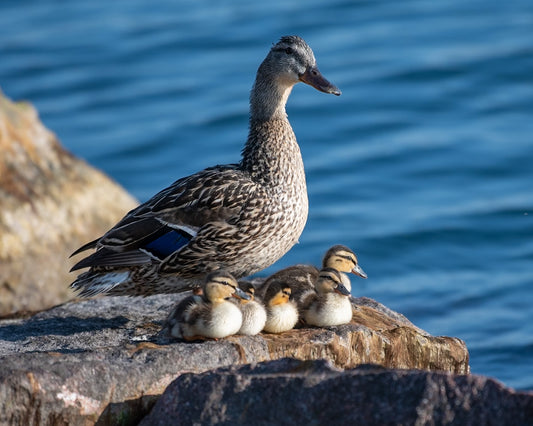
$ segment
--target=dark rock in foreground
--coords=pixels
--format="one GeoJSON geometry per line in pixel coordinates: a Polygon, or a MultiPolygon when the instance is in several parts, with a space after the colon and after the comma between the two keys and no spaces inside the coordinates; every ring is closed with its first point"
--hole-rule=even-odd
{"type": "Polygon", "coordinates": [[[489,378],[471,375],[453,375],[449,373],[405,370],[388,370],[378,366],[368,365],[345,371],[338,370],[325,361],[299,361],[292,358],[251,365],[230,367],[200,374],[183,374],[170,385],[141,425],[208,424],[301,425],[442,425],[446,424],[467,425],[524,425],[533,423],[533,393],[516,392],[489,378]]]}
{"type": "Polygon", "coordinates": [[[351,368],[363,363],[374,363],[393,368],[416,368],[468,374],[468,352],[462,340],[446,337],[434,337],[417,328],[401,315],[370,299],[364,298],[354,299],[354,319],[351,324],[324,329],[308,328],[288,332],[281,335],[235,336],[220,340],[201,343],[177,343],[160,334],[161,324],[175,302],[183,296],[162,295],[146,298],[111,297],[68,303],[26,318],[10,318],[0,322],[0,424],[124,424],[135,424],[147,414],[158,397],[173,380],[187,372],[199,373],[225,366],[233,366],[290,357],[302,360],[327,359],[337,368],[351,368]]]}

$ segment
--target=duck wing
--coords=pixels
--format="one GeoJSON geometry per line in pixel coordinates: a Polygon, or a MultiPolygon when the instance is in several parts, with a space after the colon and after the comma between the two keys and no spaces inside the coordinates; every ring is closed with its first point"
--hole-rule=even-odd
{"type": "Polygon", "coordinates": [[[92,248],[97,248],[96,252],[77,263],[72,270],[95,266],[128,266],[160,261],[187,245],[205,225],[216,222],[233,223],[238,217],[247,201],[257,189],[256,185],[245,172],[239,169],[237,164],[209,168],[179,180],[130,212],[102,237],[81,247],[74,254],[92,248]]]}

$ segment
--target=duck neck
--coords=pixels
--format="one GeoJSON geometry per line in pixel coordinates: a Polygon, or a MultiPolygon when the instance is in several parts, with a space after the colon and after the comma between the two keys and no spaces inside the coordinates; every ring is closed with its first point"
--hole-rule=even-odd
{"type": "Polygon", "coordinates": [[[264,121],[275,119],[287,120],[287,116],[285,106],[292,89],[294,83],[284,81],[283,79],[273,76],[268,70],[268,65],[263,63],[258,70],[255,82],[250,95],[250,106],[251,120],[264,121]]]}
{"type": "Polygon", "coordinates": [[[288,174],[295,172],[303,176],[303,164],[299,147],[285,110],[285,105],[292,88],[292,84],[283,85],[262,75],[260,70],[250,96],[250,125],[248,139],[242,152],[241,167],[249,172],[253,179],[267,185],[278,185],[287,182],[288,174]]]}

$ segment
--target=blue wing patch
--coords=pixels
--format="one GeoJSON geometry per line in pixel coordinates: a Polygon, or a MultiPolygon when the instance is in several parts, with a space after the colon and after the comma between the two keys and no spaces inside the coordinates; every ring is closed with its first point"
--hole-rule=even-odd
{"type": "Polygon", "coordinates": [[[144,250],[149,252],[153,255],[161,260],[188,244],[193,237],[184,231],[173,229],[159,237],[143,247],[144,250]]]}

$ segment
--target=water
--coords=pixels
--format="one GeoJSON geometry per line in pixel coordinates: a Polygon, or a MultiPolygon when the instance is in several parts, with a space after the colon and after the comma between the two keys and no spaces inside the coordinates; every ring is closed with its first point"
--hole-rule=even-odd
{"type": "Polygon", "coordinates": [[[354,247],[370,279],[353,281],[354,294],[371,297],[402,313],[432,334],[464,338],[470,351],[472,372],[494,377],[517,389],[533,389],[533,119],[533,5],[529,0],[501,1],[428,1],[380,2],[271,0],[267,2],[153,1],[32,2],[19,0],[0,3],[0,87],[9,97],[33,101],[46,125],[56,132],[66,148],[108,173],[142,201],[177,178],[214,164],[236,162],[247,134],[248,96],[257,68],[273,42],[285,34],[301,34],[313,48],[323,74],[343,90],[341,98],[323,94],[307,86],[297,85],[288,103],[288,113],[302,149],[307,172],[310,203],[309,221],[299,244],[269,271],[298,262],[319,262],[324,251],[335,242],[354,247]]]}

